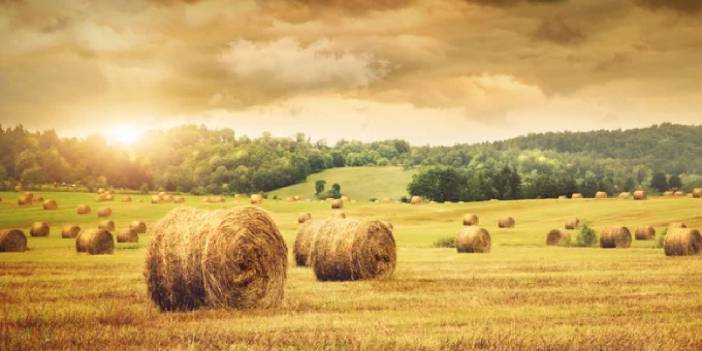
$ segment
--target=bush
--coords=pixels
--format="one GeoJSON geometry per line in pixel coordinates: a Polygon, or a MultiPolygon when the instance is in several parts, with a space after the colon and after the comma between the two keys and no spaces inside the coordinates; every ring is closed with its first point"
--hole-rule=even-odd
{"type": "Polygon", "coordinates": [[[582,247],[591,247],[595,245],[597,241],[597,236],[595,230],[587,225],[583,225],[579,233],[577,234],[575,242],[575,246],[582,247]]]}
{"type": "Polygon", "coordinates": [[[455,237],[451,236],[453,237],[447,237],[441,238],[435,241],[433,245],[434,247],[441,248],[455,248],[455,237]]]}

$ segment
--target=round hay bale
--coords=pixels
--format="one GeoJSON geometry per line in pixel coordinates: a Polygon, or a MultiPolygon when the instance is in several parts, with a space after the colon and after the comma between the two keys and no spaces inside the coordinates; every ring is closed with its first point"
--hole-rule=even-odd
{"type": "Polygon", "coordinates": [[[698,255],[702,254],[702,237],[697,229],[679,228],[675,228],[670,230],[669,230],[664,239],[664,251],[666,256],[679,256],[698,255]]]}
{"type": "Polygon", "coordinates": [[[108,217],[112,215],[112,211],[111,208],[110,208],[104,207],[106,208],[101,208],[97,210],[97,213],[98,217],[108,217]]]}
{"type": "Polygon", "coordinates": [[[127,196],[123,198],[122,201],[123,202],[132,202],[132,200],[131,196],[127,196]]]}
{"type": "Polygon", "coordinates": [[[58,206],[56,201],[51,199],[47,200],[45,200],[42,205],[44,210],[54,210],[58,209],[58,206]]]}
{"type": "Polygon", "coordinates": [[[628,248],[631,246],[632,238],[631,234],[628,228],[624,227],[608,227],[603,230],[600,236],[600,248],[628,248]]]}
{"type": "Polygon", "coordinates": [[[355,280],[386,279],[391,277],[396,267],[396,245],[392,231],[384,222],[375,220],[371,221],[365,221],[346,219],[331,218],[323,221],[316,229],[310,254],[311,264],[316,276],[319,281],[342,281],[355,280]]]}
{"type": "Polygon", "coordinates": [[[502,218],[498,220],[498,227],[501,228],[511,228],[515,226],[515,219],[512,217],[505,217],[507,218],[502,218]]]}
{"type": "Polygon", "coordinates": [[[552,246],[559,245],[564,242],[565,242],[570,238],[570,234],[566,231],[558,229],[554,229],[548,232],[546,239],[546,245],[552,246]]]}
{"type": "Polygon", "coordinates": [[[685,197],[686,194],[682,191],[676,191],[674,194],[675,197],[685,197]]]}
{"type": "Polygon", "coordinates": [[[76,238],[79,233],[80,233],[81,229],[79,226],[75,225],[67,225],[63,227],[61,235],[62,238],[72,238],[70,239],[76,238]]]}
{"type": "Polygon", "coordinates": [[[422,198],[418,196],[412,196],[410,200],[410,204],[415,205],[421,204],[422,202],[422,198]]]}
{"type": "Polygon", "coordinates": [[[80,232],[76,239],[76,251],[80,253],[87,253],[91,255],[108,254],[113,254],[114,250],[114,241],[113,236],[110,231],[103,229],[96,229],[98,230],[84,231],[80,232]]]}
{"type": "Polygon", "coordinates": [[[635,240],[654,240],[655,238],[656,231],[654,227],[652,226],[646,226],[644,227],[638,227],[635,232],[635,240]]]}
{"type": "Polygon", "coordinates": [[[338,218],[343,219],[347,218],[346,214],[344,212],[338,211],[333,211],[332,214],[331,218],[338,218]]]}
{"type": "Polygon", "coordinates": [[[151,197],[151,204],[157,204],[161,203],[161,199],[158,195],[154,195],[152,196],[151,197]]]}
{"type": "Polygon", "coordinates": [[[129,229],[116,235],[116,241],[119,243],[126,243],[128,242],[133,243],[138,242],[139,237],[137,232],[131,229],[129,229]]]}
{"type": "Polygon", "coordinates": [[[386,198],[383,198],[382,202],[388,204],[392,203],[394,201],[390,198],[388,197],[384,197],[386,198]]]}
{"type": "Polygon", "coordinates": [[[321,230],[320,228],[326,223],[323,219],[317,221],[307,221],[300,226],[297,233],[293,248],[293,255],[297,266],[310,266],[311,264],[310,255],[313,245],[314,236],[321,230]]]}
{"type": "Polygon", "coordinates": [[[583,197],[584,196],[580,193],[573,193],[571,196],[572,199],[582,199],[583,197]]]}
{"type": "Polygon", "coordinates": [[[183,196],[174,196],[173,198],[173,202],[176,203],[184,203],[185,201],[185,197],[183,196]]]}
{"type": "Polygon", "coordinates": [[[23,231],[18,229],[10,229],[6,230],[0,230],[0,252],[22,252],[26,251],[27,247],[27,240],[25,235],[23,231]]]}
{"type": "Polygon", "coordinates": [[[661,194],[665,197],[672,197],[674,196],[674,192],[672,191],[666,191],[661,194]]]}
{"type": "Polygon", "coordinates": [[[331,208],[334,209],[339,209],[343,208],[344,201],[341,199],[333,199],[331,203],[331,208]]]}
{"type": "Polygon", "coordinates": [[[633,195],[629,192],[623,192],[619,194],[618,198],[623,199],[630,199],[632,196],[633,195]]]}
{"type": "Polygon", "coordinates": [[[562,195],[558,196],[559,201],[560,200],[563,200],[569,198],[565,195],[562,195]]]}
{"type": "Polygon", "coordinates": [[[465,214],[462,220],[464,226],[471,226],[479,224],[479,219],[477,215],[473,214],[465,214]]]}
{"type": "Polygon", "coordinates": [[[672,222],[668,224],[668,228],[687,228],[687,225],[685,223],[679,222],[672,222]]]}
{"type": "Polygon", "coordinates": [[[604,199],[608,198],[608,194],[606,192],[602,191],[598,191],[597,193],[596,191],[595,198],[598,199],[604,199]]]}
{"type": "Polygon", "coordinates": [[[307,212],[308,213],[302,213],[298,215],[298,223],[301,224],[312,219],[311,213],[307,212]]]}
{"type": "Polygon", "coordinates": [[[162,200],[163,200],[167,194],[166,192],[159,192],[156,196],[160,197],[158,198],[162,200]]]}
{"type": "Polygon", "coordinates": [[[161,199],[161,201],[165,203],[169,203],[173,202],[173,196],[168,194],[165,194],[161,199]]]}
{"type": "Polygon", "coordinates": [[[139,234],[145,233],[147,229],[146,223],[143,221],[137,220],[133,220],[130,224],[129,228],[139,234]]]}
{"type": "Polygon", "coordinates": [[[581,222],[580,221],[578,218],[573,218],[571,219],[566,221],[564,226],[566,230],[567,229],[575,229],[579,227],[581,222]]]}
{"type": "Polygon", "coordinates": [[[635,191],[633,195],[634,200],[647,200],[647,193],[646,191],[638,190],[639,191],[635,191]]]}
{"type": "Polygon", "coordinates": [[[14,188],[15,192],[23,192],[24,190],[23,186],[21,185],[23,184],[17,184],[14,188]]]}
{"type": "Polygon", "coordinates": [[[31,205],[34,199],[34,195],[30,192],[25,192],[17,198],[17,202],[19,206],[30,205],[31,205]]]}
{"type": "Polygon", "coordinates": [[[694,188],[692,194],[693,198],[702,198],[702,188],[694,188]]]}
{"type": "Polygon", "coordinates": [[[113,201],[113,196],[110,192],[106,192],[102,195],[104,196],[104,200],[107,201],[113,201]]]}
{"type": "Polygon", "coordinates": [[[77,207],[76,212],[79,215],[83,215],[88,214],[92,211],[91,210],[90,206],[83,204],[82,204],[77,207]]]}
{"type": "Polygon", "coordinates": [[[286,199],[287,202],[294,202],[294,198],[292,196],[288,196],[286,199]]]}
{"type": "Polygon", "coordinates": [[[30,230],[30,235],[33,237],[44,237],[48,236],[50,232],[50,228],[47,222],[39,221],[40,222],[35,222],[31,225],[30,230]]]}
{"type": "Polygon", "coordinates": [[[287,249],[284,239],[268,213],[256,207],[246,206],[228,210],[206,211],[189,208],[175,208],[153,227],[154,236],[147,250],[146,267],[146,281],[150,297],[161,310],[191,310],[202,306],[238,308],[270,308],[280,306],[283,299],[287,268],[287,249]]]}
{"type": "Polygon", "coordinates": [[[298,201],[302,200],[302,197],[298,195],[294,195],[293,198],[294,201],[298,201]]]}
{"type": "Polygon", "coordinates": [[[96,192],[97,194],[101,194],[105,192],[104,188],[100,187],[101,188],[98,188],[96,192]]]}
{"type": "Polygon", "coordinates": [[[102,220],[98,225],[98,229],[109,230],[107,231],[114,232],[116,228],[115,223],[115,222],[111,220],[102,220]]]}
{"type": "Polygon", "coordinates": [[[251,204],[258,205],[260,205],[263,201],[263,196],[260,194],[252,194],[250,198],[250,200],[251,204]]]}
{"type": "Polygon", "coordinates": [[[491,238],[489,232],[484,228],[477,226],[469,226],[467,227],[463,227],[458,233],[455,240],[455,244],[457,252],[462,253],[488,253],[491,248],[491,238]]]}

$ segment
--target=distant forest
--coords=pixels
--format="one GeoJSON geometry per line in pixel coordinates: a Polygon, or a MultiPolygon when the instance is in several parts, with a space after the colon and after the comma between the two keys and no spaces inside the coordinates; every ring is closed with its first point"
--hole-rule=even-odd
{"type": "Polygon", "coordinates": [[[298,134],[293,138],[272,137],[268,132],[257,138],[239,136],[231,129],[210,130],[203,126],[187,125],[164,131],[151,131],[129,149],[109,144],[103,137],[96,134],[83,139],[59,137],[54,131],[31,132],[20,126],[0,129],[0,188],[11,189],[18,183],[30,187],[60,186],[90,191],[98,187],[111,187],[144,191],[161,190],[198,194],[219,194],[264,192],[304,181],[309,174],[333,167],[398,165],[420,169],[408,187],[408,193],[442,201],[555,197],[580,192],[590,197],[599,190],[611,193],[641,189],[660,191],[676,188],[686,190],[702,186],[702,163],[697,159],[702,153],[702,126],[662,124],[642,129],[583,132],[561,132],[534,134],[498,142],[444,146],[413,146],[405,140],[389,140],[376,142],[340,141],[333,145],[298,134]]]}

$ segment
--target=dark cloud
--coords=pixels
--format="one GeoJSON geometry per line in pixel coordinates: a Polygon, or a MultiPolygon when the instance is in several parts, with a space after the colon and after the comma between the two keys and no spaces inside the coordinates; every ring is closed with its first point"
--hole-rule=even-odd
{"type": "Polygon", "coordinates": [[[548,41],[559,44],[576,44],[585,40],[586,36],[583,31],[568,23],[564,20],[560,18],[549,18],[543,20],[536,31],[534,32],[534,36],[536,39],[548,41]]]}
{"type": "Polygon", "coordinates": [[[645,7],[653,9],[659,9],[661,8],[674,10],[683,13],[691,14],[694,13],[699,13],[702,9],[702,1],[698,0],[639,0],[639,4],[645,7]]]}

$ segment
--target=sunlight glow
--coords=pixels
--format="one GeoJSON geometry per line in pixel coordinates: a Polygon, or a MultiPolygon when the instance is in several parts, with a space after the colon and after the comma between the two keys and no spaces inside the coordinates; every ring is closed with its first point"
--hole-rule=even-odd
{"type": "Polygon", "coordinates": [[[125,145],[130,145],[139,140],[144,133],[144,130],[134,125],[114,125],[107,128],[102,131],[103,135],[107,138],[108,141],[125,145]]]}

